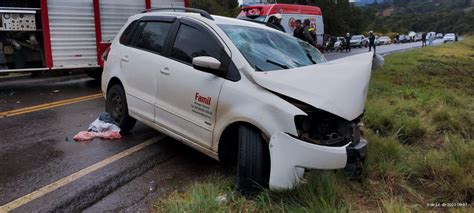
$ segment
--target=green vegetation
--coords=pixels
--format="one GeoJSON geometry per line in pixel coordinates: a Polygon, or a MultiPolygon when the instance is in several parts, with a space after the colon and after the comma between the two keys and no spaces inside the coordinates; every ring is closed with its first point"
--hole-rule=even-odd
{"type": "Polygon", "coordinates": [[[369,14],[379,14],[369,23],[368,27],[377,31],[385,33],[390,32],[394,32],[407,33],[408,31],[425,32],[435,31],[436,32],[447,33],[451,32],[458,33],[469,33],[474,31],[474,6],[471,1],[467,0],[394,0],[393,3],[374,4],[364,8],[369,14]]]}
{"type": "Polygon", "coordinates": [[[209,13],[219,15],[231,17],[236,17],[237,15],[240,11],[239,4],[237,0],[223,0],[219,1],[211,0],[190,0],[189,3],[189,7],[203,9],[209,12],[209,13]]]}
{"type": "MultiPolygon", "coordinates": [[[[472,206],[474,191],[474,37],[467,37],[461,42],[398,53],[387,56],[385,67],[378,71],[374,71],[370,87],[365,118],[365,136],[369,142],[368,158],[366,162],[362,181],[356,182],[348,181],[341,172],[323,171],[313,171],[307,178],[309,183],[298,186],[294,191],[276,192],[265,191],[253,198],[246,198],[237,194],[233,186],[234,178],[219,174],[212,175],[207,182],[195,184],[184,192],[176,192],[168,197],[157,202],[155,207],[158,212],[234,212],[242,211],[255,212],[318,212],[364,211],[402,212],[430,210],[427,203],[461,202],[472,206]]],[[[469,208],[449,209],[468,212],[469,208]]]]}

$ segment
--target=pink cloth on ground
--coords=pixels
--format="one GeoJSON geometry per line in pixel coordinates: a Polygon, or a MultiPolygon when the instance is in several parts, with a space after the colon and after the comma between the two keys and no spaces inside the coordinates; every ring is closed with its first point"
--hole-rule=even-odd
{"type": "Polygon", "coordinates": [[[121,138],[121,134],[118,132],[114,131],[98,132],[94,132],[82,131],[75,135],[73,139],[76,141],[82,141],[91,140],[95,138],[107,139],[108,140],[119,139],[121,138]]]}

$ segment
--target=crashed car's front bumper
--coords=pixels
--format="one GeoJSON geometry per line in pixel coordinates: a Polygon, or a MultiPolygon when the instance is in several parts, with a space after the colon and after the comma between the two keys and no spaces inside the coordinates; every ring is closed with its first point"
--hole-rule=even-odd
{"type": "Polygon", "coordinates": [[[351,143],[341,147],[333,147],[317,145],[302,141],[282,132],[280,132],[272,136],[270,140],[270,146],[271,168],[269,185],[271,189],[290,189],[300,182],[301,182],[305,169],[339,169],[344,168],[348,165],[353,163],[351,161],[365,157],[367,141],[363,139],[355,146],[350,145],[351,143]]]}

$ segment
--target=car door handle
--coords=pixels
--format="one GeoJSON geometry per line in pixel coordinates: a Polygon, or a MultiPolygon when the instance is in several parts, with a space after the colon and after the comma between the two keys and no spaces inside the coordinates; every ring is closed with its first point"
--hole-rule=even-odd
{"type": "Polygon", "coordinates": [[[121,61],[125,62],[129,62],[129,57],[127,56],[123,56],[121,59],[121,61]]]}
{"type": "Polygon", "coordinates": [[[160,73],[161,73],[165,75],[170,75],[169,67],[168,69],[167,67],[162,69],[161,68],[160,73]]]}

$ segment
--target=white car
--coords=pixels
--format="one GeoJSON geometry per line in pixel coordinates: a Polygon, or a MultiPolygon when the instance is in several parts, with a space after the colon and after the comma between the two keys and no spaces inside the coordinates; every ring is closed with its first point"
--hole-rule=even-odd
{"type": "Polygon", "coordinates": [[[368,47],[368,42],[369,44],[368,38],[367,38],[363,35],[355,35],[351,37],[350,44],[351,47],[357,47],[362,48],[364,45],[364,47],[368,47]]]}
{"type": "Polygon", "coordinates": [[[454,42],[456,38],[456,35],[453,33],[448,33],[444,35],[443,40],[444,43],[450,42],[454,42]]]}
{"type": "Polygon", "coordinates": [[[387,36],[382,36],[376,39],[376,45],[386,45],[391,44],[391,39],[387,36]]]}
{"type": "Polygon", "coordinates": [[[361,168],[361,162],[365,157],[367,141],[362,138],[358,126],[364,111],[373,58],[373,53],[366,53],[343,59],[328,62],[316,48],[291,36],[260,24],[236,19],[210,15],[204,11],[186,7],[186,12],[155,11],[132,16],[112,43],[109,52],[102,57],[106,60],[102,78],[102,90],[106,97],[106,109],[119,124],[123,131],[131,130],[137,120],[220,161],[237,163],[237,187],[244,192],[252,192],[267,186],[273,189],[287,189],[302,181],[304,172],[308,169],[345,169],[347,173],[357,174],[361,168]]]}

